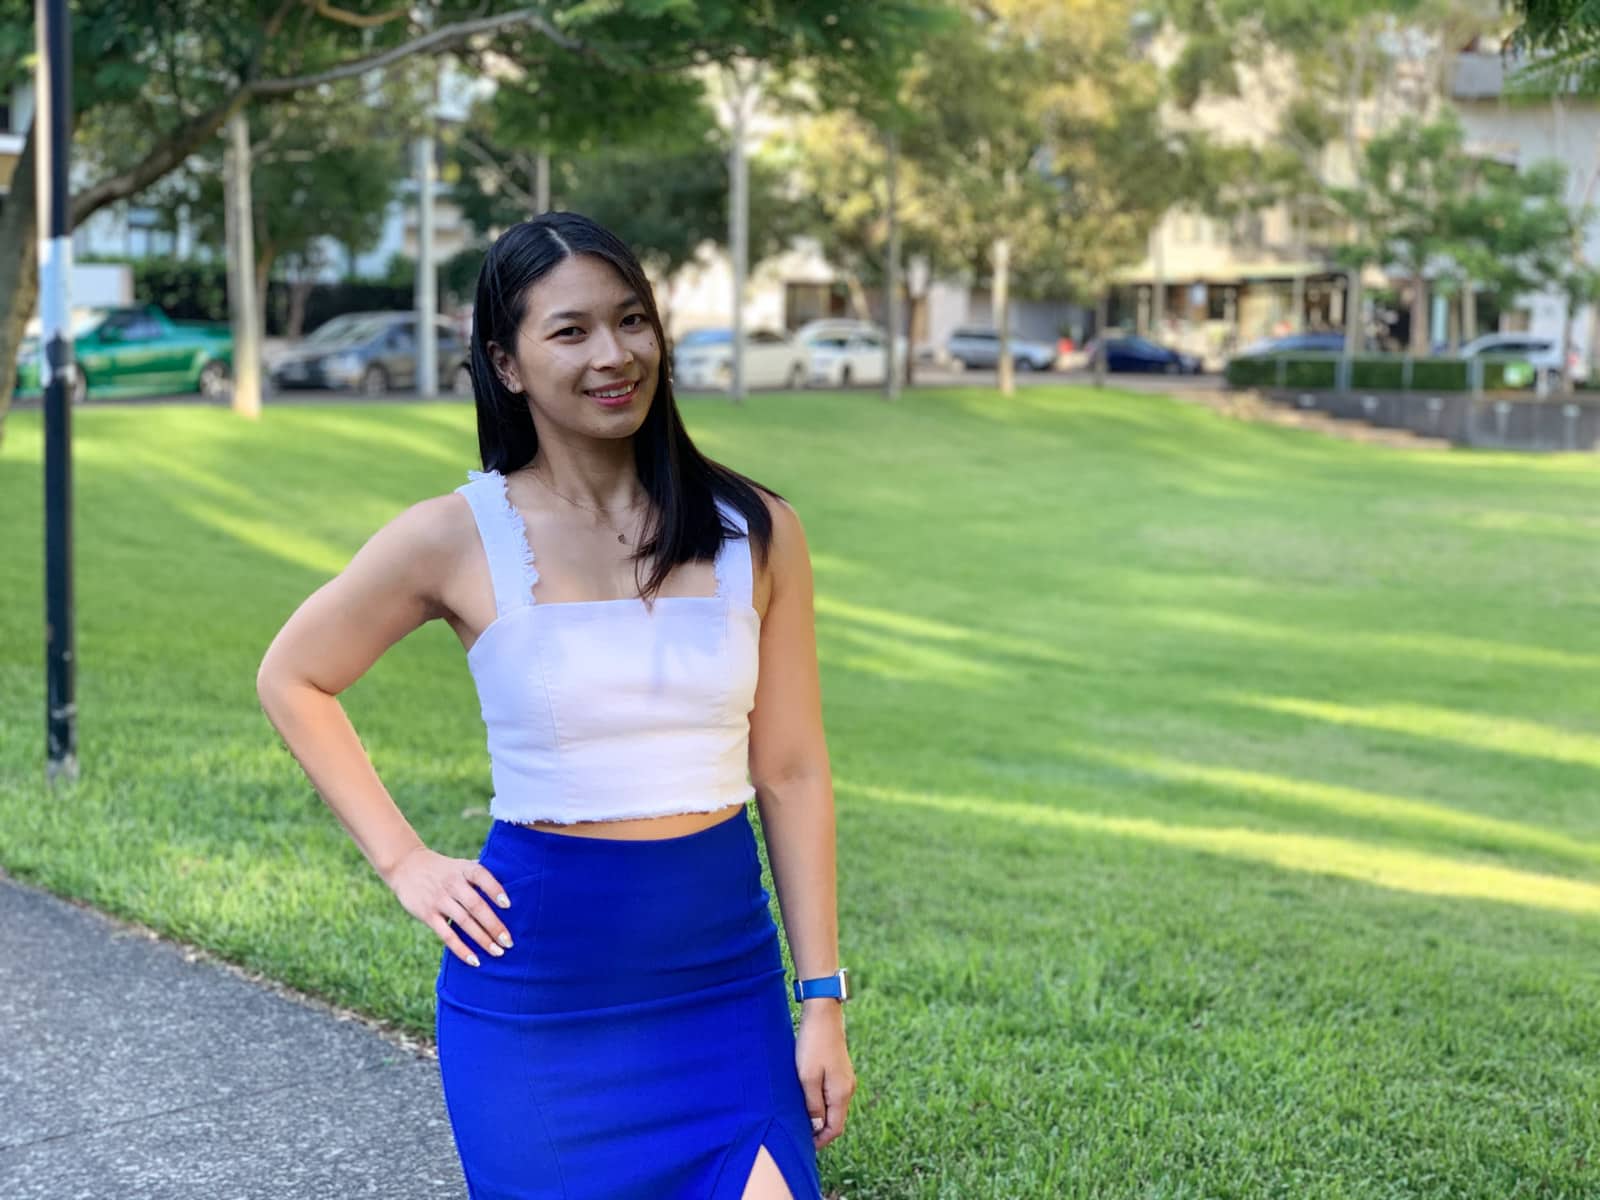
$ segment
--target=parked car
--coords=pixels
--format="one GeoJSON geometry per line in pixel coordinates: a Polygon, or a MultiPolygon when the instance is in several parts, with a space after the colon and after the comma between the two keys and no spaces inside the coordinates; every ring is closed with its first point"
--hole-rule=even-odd
{"type": "Polygon", "coordinates": [[[1281,353],[1329,353],[1340,354],[1344,351],[1345,337],[1344,332],[1332,331],[1308,331],[1261,339],[1244,348],[1237,357],[1253,357],[1281,353]]]}
{"type": "MultiPolygon", "coordinates": [[[[886,330],[875,322],[851,318],[822,318],[802,324],[793,334],[794,340],[807,350],[809,359],[818,341],[825,340],[831,342],[827,350],[836,351],[838,337],[849,338],[859,336],[876,341],[881,358],[886,330]]],[[[852,368],[851,377],[854,382],[862,383],[874,381],[882,383],[882,367],[866,367],[866,373],[852,368]]],[[[896,336],[896,361],[903,364],[909,351],[906,335],[901,334],[896,336]]],[[[932,347],[927,347],[927,359],[931,362],[934,356],[932,347]]]]}
{"type": "MultiPolygon", "coordinates": [[[[1558,374],[1562,372],[1561,346],[1558,340],[1524,333],[1490,333],[1473,339],[1461,347],[1459,354],[1464,358],[1485,357],[1510,357],[1528,362],[1537,370],[1558,374]]],[[[1587,363],[1574,351],[1567,356],[1566,368],[1567,376],[1576,381],[1586,380],[1588,373],[1587,363]]]]}
{"type": "MultiPolygon", "coordinates": [[[[733,333],[728,328],[707,328],[686,332],[673,347],[673,376],[678,386],[686,388],[726,390],[732,385],[733,333]]],[[[746,331],[743,361],[743,384],[748,387],[775,387],[802,388],[807,376],[807,357],[804,348],[784,334],[774,329],[757,328],[746,331]]]]}
{"type": "MultiPolygon", "coordinates": [[[[337,316],[289,350],[272,365],[271,379],[274,390],[323,389],[353,390],[372,397],[394,390],[420,390],[417,377],[416,315],[408,310],[337,316]],[[340,323],[333,331],[323,332],[336,322],[340,323]]],[[[438,379],[432,386],[440,390],[466,395],[472,394],[468,346],[450,319],[436,316],[438,379]]]]}
{"type": "Polygon", "coordinates": [[[822,327],[807,334],[805,326],[795,337],[807,352],[808,382],[813,386],[842,388],[857,385],[879,385],[884,382],[886,370],[885,332],[869,323],[854,323],[856,328],[822,327]]]}
{"type": "MultiPolygon", "coordinates": [[[[228,391],[232,367],[232,336],[226,324],[173,320],[157,306],[144,306],[75,309],[69,318],[75,358],[68,390],[73,403],[81,403],[92,395],[98,398],[197,392],[213,397],[228,391]]],[[[40,391],[39,339],[43,328],[36,318],[26,328],[18,354],[16,395],[37,395],[40,391]]]]}
{"type": "Polygon", "coordinates": [[[1203,369],[1203,362],[1198,356],[1172,349],[1140,336],[1122,336],[1092,340],[1086,348],[1088,363],[1093,364],[1096,355],[1104,354],[1107,372],[1134,373],[1199,374],[1203,369]]]}
{"type": "MultiPolygon", "coordinates": [[[[949,358],[963,367],[977,367],[990,368],[997,366],[999,359],[999,334],[993,328],[965,327],[955,330],[947,344],[949,358]]],[[[1057,351],[1053,344],[1011,336],[1010,348],[1014,364],[1021,369],[1050,370],[1055,364],[1057,351]]]]}

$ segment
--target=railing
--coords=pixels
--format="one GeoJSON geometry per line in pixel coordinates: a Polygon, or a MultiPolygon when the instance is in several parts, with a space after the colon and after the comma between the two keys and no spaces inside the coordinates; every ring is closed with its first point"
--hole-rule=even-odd
{"type": "Polygon", "coordinates": [[[1230,362],[1224,375],[1231,387],[1259,389],[1276,402],[1387,428],[1398,428],[1468,446],[1534,450],[1593,450],[1600,442],[1600,395],[1591,392],[1569,397],[1554,396],[1547,377],[1524,358],[1501,356],[1415,358],[1408,355],[1342,355],[1305,353],[1239,358],[1230,362]]]}

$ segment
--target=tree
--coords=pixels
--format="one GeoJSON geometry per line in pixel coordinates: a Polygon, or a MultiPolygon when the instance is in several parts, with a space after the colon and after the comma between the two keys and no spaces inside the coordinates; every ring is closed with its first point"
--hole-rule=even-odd
{"type": "Polygon", "coordinates": [[[1367,263],[1396,268],[1411,281],[1410,351],[1419,355],[1429,353],[1426,273],[1456,245],[1460,233],[1457,200],[1473,181],[1475,168],[1463,149],[1463,131],[1453,113],[1425,124],[1410,116],[1366,144],[1357,187],[1332,189],[1333,197],[1359,233],[1344,254],[1357,272],[1367,263]]]}
{"type": "MultiPolygon", "coordinates": [[[[614,141],[584,133],[578,121],[566,116],[541,128],[515,96],[508,103],[497,97],[475,107],[468,120],[451,138],[449,154],[458,174],[451,193],[467,220],[484,238],[534,214],[535,156],[540,149],[556,147],[551,183],[552,207],[580,211],[616,232],[633,249],[652,278],[664,281],[694,259],[703,245],[726,243],[729,181],[725,139],[698,89],[685,89],[671,97],[670,121],[658,114],[642,128],[621,126],[614,141]]],[[[759,158],[752,165],[752,251],[757,260],[779,251],[800,228],[792,202],[784,193],[782,166],[759,158]]]]}
{"type": "Polygon", "coordinates": [[[1514,6],[1523,17],[1512,38],[1513,48],[1535,57],[1530,69],[1538,81],[1589,94],[1600,92],[1600,9],[1590,0],[1515,0],[1514,6]]]}
{"type": "MultiPolygon", "coordinates": [[[[407,175],[407,135],[414,121],[420,119],[419,89],[388,85],[380,97],[364,86],[348,80],[331,86],[332,95],[309,105],[298,99],[249,111],[257,310],[265,311],[268,282],[280,263],[293,275],[288,336],[299,336],[306,297],[322,262],[328,239],[357,253],[376,245],[396,183],[407,175]]],[[[157,207],[168,211],[174,228],[181,214],[200,243],[225,253],[222,146],[213,140],[147,194],[157,207]]]]}
{"type": "Polygon", "coordinates": [[[932,40],[907,74],[900,107],[907,115],[901,141],[907,159],[934,185],[923,195],[932,221],[960,245],[973,272],[992,277],[995,315],[1002,342],[1000,382],[1002,392],[1011,389],[1008,294],[1013,281],[1021,292],[1086,291],[1100,285],[1114,267],[1137,256],[1150,227],[1171,201],[1174,182],[1185,178],[1183,139],[1169,135],[1159,119],[1160,78],[1153,65],[1131,54],[1134,6],[1129,2],[1069,8],[1046,0],[999,0],[969,7],[961,24],[932,40]]]}
{"type": "MultiPolygon", "coordinates": [[[[734,0],[561,0],[522,6],[503,0],[439,0],[410,7],[351,0],[342,7],[330,0],[171,0],[156,6],[138,0],[83,0],[72,7],[76,125],[127,118],[131,133],[124,143],[106,144],[105,160],[93,163],[96,180],[72,198],[74,226],[108,204],[142,194],[214,138],[233,112],[299,98],[313,111],[325,85],[356,78],[418,56],[456,53],[470,64],[583,59],[596,85],[620,72],[674,72],[739,56],[766,60],[783,67],[826,55],[847,59],[878,54],[895,27],[896,15],[921,11],[924,0],[879,0],[873,5],[842,5],[833,0],[788,0],[784,5],[753,5],[734,0]]],[[[37,284],[34,141],[30,127],[0,222],[0,245],[21,247],[21,254],[0,258],[0,363],[10,364],[34,303],[37,284]]],[[[30,0],[0,0],[0,89],[26,74],[32,50],[30,0]]],[[[12,371],[0,369],[0,423],[10,406],[12,371]]]]}
{"type": "Polygon", "coordinates": [[[1449,111],[1426,125],[1410,117],[1366,145],[1357,187],[1334,190],[1334,197],[1360,233],[1347,252],[1354,268],[1370,263],[1397,268],[1412,282],[1411,353],[1424,355],[1429,349],[1424,276],[1430,273],[1443,282],[1447,291],[1470,290],[1475,280],[1488,283],[1508,297],[1552,287],[1570,294],[1586,294],[1589,275],[1573,267],[1572,247],[1586,221],[1586,213],[1575,213],[1565,204],[1566,170],[1557,162],[1535,164],[1525,171],[1475,158],[1464,149],[1464,130],[1449,111]]]}
{"type": "MultiPolygon", "coordinates": [[[[885,248],[888,234],[889,200],[885,169],[885,137],[858,114],[843,110],[819,115],[804,124],[789,152],[800,187],[798,212],[808,233],[817,239],[829,261],[841,270],[859,307],[864,287],[887,284],[885,248]]],[[[917,162],[903,159],[898,165],[897,214],[903,257],[926,264],[928,278],[967,268],[971,250],[957,234],[939,223],[928,201],[930,186],[917,162]]],[[[926,298],[926,282],[918,292],[901,276],[912,329],[916,327],[918,310],[926,298]]]]}

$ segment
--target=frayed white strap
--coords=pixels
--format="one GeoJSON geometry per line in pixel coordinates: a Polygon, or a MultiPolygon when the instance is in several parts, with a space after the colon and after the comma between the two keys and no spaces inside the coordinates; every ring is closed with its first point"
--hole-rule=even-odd
{"type": "Polygon", "coordinates": [[[498,471],[468,470],[469,483],[455,490],[465,494],[472,508],[487,555],[496,598],[497,616],[516,608],[534,604],[533,588],[539,577],[523,518],[510,500],[505,476],[498,471]]]}
{"type": "Polygon", "coordinates": [[[725,539],[719,548],[714,561],[717,594],[735,604],[753,605],[753,562],[751,554],[747,523],[742,512],[735,506],[720,499],[716,502],[718,509],[734,527],[741,531],[742,537],[725,539]]]}

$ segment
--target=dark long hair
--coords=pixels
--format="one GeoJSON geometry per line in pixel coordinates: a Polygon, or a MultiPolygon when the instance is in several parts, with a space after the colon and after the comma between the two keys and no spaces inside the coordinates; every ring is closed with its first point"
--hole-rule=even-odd
{"type": "Polygon", "coordinates": [[[491,342],[510,349],[525,315],[527,289],[568,257],[585,253],[608,263],[641,299],[661,351],[654,396],[644,422],[632,438],[636,471],[656,516],[633,555],[635,562],[654,562],[640,593],[653,599],[675,564],[714,557],[726,537],[739,535],[724,524],[714,502],[723,499],[743,513],[758,562],[765,564],[771,541],[772,519],[759,492],[782,497],[747,477],[702,455],[692,442],[677,410],[669,371],[667,343],[651,286],[638,260],[625,243],[593,220],[573,212],[548,212],[505,231],[489,248],[478,277],[471,343],[471,364],[482,469],[508,473],[529,464],[539,444],[526,396],[509,392],[495,370],[488,350],[491,342]]]}

